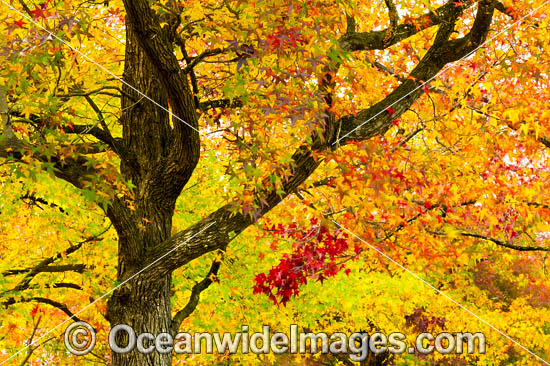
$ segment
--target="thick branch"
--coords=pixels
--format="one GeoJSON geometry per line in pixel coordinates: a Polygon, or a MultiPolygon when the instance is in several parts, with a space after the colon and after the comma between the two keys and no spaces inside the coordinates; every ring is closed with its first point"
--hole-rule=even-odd
{"type": "Polygon", "coordinates": [[[390,43],[395,33],[395,31],[398,25],[399,19],[397,9],[393,1],[394,0],[385,0],[386,5],[388,9],[388,13],[390,21],[390,26],[385,37],[385,42],[390,43]]]}
{"type": "Polygon", "coordinates": [[[403,24],[397,25],[393,30],[392,27],[384,30],[361,33],[350,33],[341,38],[340,44],[343,49],[352,51],[367,50],[384,49],[400,42],[428,28],[438,25],[450,22],[456,15],[461,13],[467,8],[471,6],[473,2],[469,0],[462,1],[458,7],[458,2],[451,0],[444,5],[424,15],[417,18],[413,21],[403,24]]]}
{"type": "Polygon", "coordinates": [[[222,99],[202,102],[199,103],[199,109],[204,112],[204,111],[215,108],[235,108],[242,107],[243,105],[242,101],[238,99],[232,99],[224,98],[226,99],[222,99]]]}
{"type": "Polygon", "coordinates": [[[477,16],[470,32],[464,37],[454,40],[448,40],[454,28],[454,23],[461,13],[454,13],[450,23],[446,23],[441,26],[435,39],[434,44],[411,73],[409,78],[384,99],[370,108],[360,112],[355,116],[346,116],[341,119],[341,132],[337,141],[339,145],[345,141],[369,139],[377,135],[385,133],[390,126],[392,121],[409,109],[413,102],[423,94],[422,86],[424,81],[432,79],[447,64],[463,58],[473,52],[485,41],[493,15],[493,6],[491,1],[479,1],[477,16]]]}
{"type": "Polygon", "coordinates": [[[43,163],[53,164],[53,172],[55,176],[68,182],[78,188],[83,188],[83,178],[93,173],[93,168],[88,167],[88,160],[83,155],[90,152],[90,147],[86,145],[85,150],[80,151],[82,155],[71,158],[66,157],[62,158],[54,156],[48,156],[40,154],[34,146],[27,142],[16,137],[0,136],[0,158],[9,158],[21,162],[25,162],[23,158],[24,156],[23,152],[28,152],[32,158],[43,163]]]}

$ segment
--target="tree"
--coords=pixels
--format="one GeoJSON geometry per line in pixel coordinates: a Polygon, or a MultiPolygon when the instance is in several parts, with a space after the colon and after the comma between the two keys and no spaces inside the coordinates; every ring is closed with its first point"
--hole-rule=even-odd
{"type": "MultiPolygon", "coordinates": [[[[313,222],[314,229],[332,231],[335,244],[347,230],[329,222],[341,216],[354,232],[402,259],[414,253],[446,266],[445,250],[454,250],[454,257],[479,265],[498,250],[476,252],[479,241],[511,251],[548,252],[544,236],[548,215],[546,200],[548,113],[541,107],[545,97],[546,73],[541,67],[548,56],[543,40],[547,24],[542,1],[515,3],[513,9],[493,0],[405,3],[386,0],[387,11],[369,2],[288,1],[268,2],[215,1],[165,2],[127,0],[122,3],[58,2],[3,4],[8,11],[4,25],[1,107],[3,134],[0,143],[0,157],[4,158],[3,185],[13,187],[13,193],[2,193],[4,201],[19,200],[33,206],[25,219],[31,220],[37,205],[47,206],[49,220],[74,221],[76,226],[61,236],[71,241],[68,247],[53,241],[37,264],[14,268],[11,256],[6,257],[4,276],[18,276],[18,283],[4,292],[6,307],[26,302],[45,303],[74,316],[69,306],[45,296],[27,296],[28,291],[61,288],[98,299],[102,293],[68,282],[31,283],[39,273],[102,273],[101,286],[108,290],[107,276],[116,269],[116,290],[109,294],[105,315],[110,325],[129,324],[139,333],[175,332],[197,306],[201,294],[214,280],[222,263],[215,258],[204,280],[194,286],[188,305],[180,311],[171,307],[173,273],[212,252],[225,252],[229,244],[285,200],[298,199],[324,215],[323,223],[313,222]],[[100,209],[116,232],[116,267],[107,266],[101,257],[108,244],[87,251],[88,262],[70,261],[89,243],[98,243],[106,230],[100,209]],[[210,202],[187,201],[184,207],[201,207],[186,218],[190,225],[176,233],[173,227],[178,198],[194,199],[183,191],[195,186],[211,193],[210,202]],[[509,48],[502,33],[516,21],[521,29],[509,48]],[[402,241],[404,232],[415,239],[418,251],[402,241]],[[457,248],[463,240],[471,245],[470,258],[457,248]],[[334,197],[334,204],[321,200],[324,191],[334,197]],[[62,199],[61,189],[79,202],[62,199]],[[485,43],[490,33],[497,37],[490,46],[485,43]],[[88,215],[90,220],[75,219],[76,215],[88,215]]],[[[344,258],[364,255],[368,246],[341,242],[319,262],[302,260],[330,244],[300,246],[293,257],[301,261],[301,282],[336,275],[344,258]]],[[[300,291],[297,282],[272,282],[267,275],[257,277],[256,290],[283,304],[300,291]]],[[[171,354],[112,354],[112,365],[171,365],[171,354]]],[[[540,266],[528,272],[537,286],[545,286],[540,266]]],[[[284,260],[278,268],[283,277],[298,264],[284,260]]],[[[289,231],[287,224],[269,230],[289,231]]]]}

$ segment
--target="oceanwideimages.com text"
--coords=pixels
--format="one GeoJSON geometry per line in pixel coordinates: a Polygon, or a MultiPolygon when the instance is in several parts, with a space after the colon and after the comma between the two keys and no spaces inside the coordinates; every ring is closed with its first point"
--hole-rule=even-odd
{"type": "MultiPolygon", "coordinates": [[[[138,334],[129,325],[119,324],[111,329],[108,339],[110,349],[115,353],[124,354],[135,350],[144,354],[155,352],[163,353],[190,354],[212,353],[227,354],[243,353],[266,354],[270,352],[277,354],[289,353],[294,354],[318,353],[329,354],[349,354],[352,361],[361,361],[367,358],[369,353],[383,353],[388,352],[393,354],[412,353],[430,354],[436,352],[443,354],[482,354],[486,352],[485,337],[483,333],[440,333],[436,335],[429,333],[422,333],[417,336],[414,346],[408,344],[404,333],[396,332],[387,335],[379,332],[372,333],[358,332],[349,334],[340,332],[326,333],[299,332],[296,324],[291,325],[288,333],[277,332],[272,333],[269,325],[262,326],[262,331],[251,333],[247,325],[241,326],[241,332],[231,333],[196,333],[182,332],[173,336],[169,333],[152,334],[147,332],[138,334]]],[[[95,345],[95,332],[88,323],[78,322],[69,326],[65,333],[65,345],[70,352],[77,355],[83,355],[89,353],[95,345]]]]}

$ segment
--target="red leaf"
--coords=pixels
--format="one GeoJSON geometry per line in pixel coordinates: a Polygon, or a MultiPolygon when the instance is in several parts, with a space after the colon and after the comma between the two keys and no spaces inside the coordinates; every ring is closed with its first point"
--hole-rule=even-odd
{"type": "Polygon", "coordinates": [[[42,3],[39,7],[35,5],[35,10],[31,10],[30,12],[33,16],[35,20],[39,18],[46,18],[47,14],[46,10],[47,6],[47,4],[46,3],[42,3]]]}
{"type": "Polygon", "coordinates": [[[391,115],[395,112],[394,109],[393,109],[390,107],[389,107],[385,110],[387,111],[389,115],[391,115]]]}
{"type": "Polygon", "coordinates": [[[20,28],[24,28],[23,27],[26,23],[22,20],[24,19],[19,19],[21,20],[15,21],[14,20],[13,24],[20,28]]]}
{"type": "Polygon", "coordinates": [[[36,315],[36,314],[39,308],[39,307],[38,303],[33,309],[30,314],[32,318],[33,317],[36,315]]]}

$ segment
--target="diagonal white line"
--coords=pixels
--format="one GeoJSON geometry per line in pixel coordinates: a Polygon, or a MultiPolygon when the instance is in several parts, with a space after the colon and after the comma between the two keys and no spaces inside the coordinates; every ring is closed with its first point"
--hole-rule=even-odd
{"type": "MultiPolygon", "coordinates": [[[[518,24],[526,18],[532,15],[539,9],[550,2],[550,0],[548,0],[524,16],[513,23],[508,25],[502,30],[498,33],[489,39],[486,39],[482,44],[466,55],[451,64],[446,66],[435,75],[424,82],[416,88],[411,91],[388,106],[387,108],[391,107],[403,100],[411,94],[415,92],[423,87],[438,76],[453,68],[457,66],[459,62],[469,57],[483,47],[488,43],[493,41],[499,36],[510,28],[518,24]]],[[[385,109],[377,113],[367,120],[346,134],[336,140],[332,145],[333,146],[338,143],[343,139],[351,134],[361,127],[375,118],[386,111],[385,109]]]]}
{"type": "Polygon", "coordinates": [[[332,222],[342,229],[346,231],[375,251],[414,277],[459,307],[503,336],[545,364],[550,366],[550,363],[539,356],[502,331],[497,328],[455,300],[445,293],[441,291],[412,271],[408,269],[385,253],[376,247],[366,241],[350,230],[344,227],[337,222],[331,219],[332,222]]]}
{"type": "Polygon", "coordinates": [[[18,351],[2,362],[0,365],[4,364],[21,352],[34,345],[49,334],[67,322],[93,305],[97,302],[102,299],[134,278],[158,262],[162,259],[167,256],[180,247],[216,223],[216,220],[208,225],[198,232],[192,235],[191,237],[175,247],[157,259],[110,290],[102,295],[91,303],[86,306],[48,331],[43,335],[34,341],[18,351]]]}
{"type": "Polygon", "coordinates": [[[32,19],[28,16],[3,0],[0,0],[3,4],[7,6],[12,10],[16,12],[36,26],[40,28],[46,32],[51,36],[55,38],[96,66],[103,71],[107,73],[119,81],[133,90],[141,96],[160,108],[166,112],[171,116],[189,127],[199,133],[201,132],[194,127],[178,116],[173,113],[168,109],[145,94],[135,87],[116,75],[112,72],[97,62],[81,52],[66,41],[50,31],[40,24],[32,19]]]}

